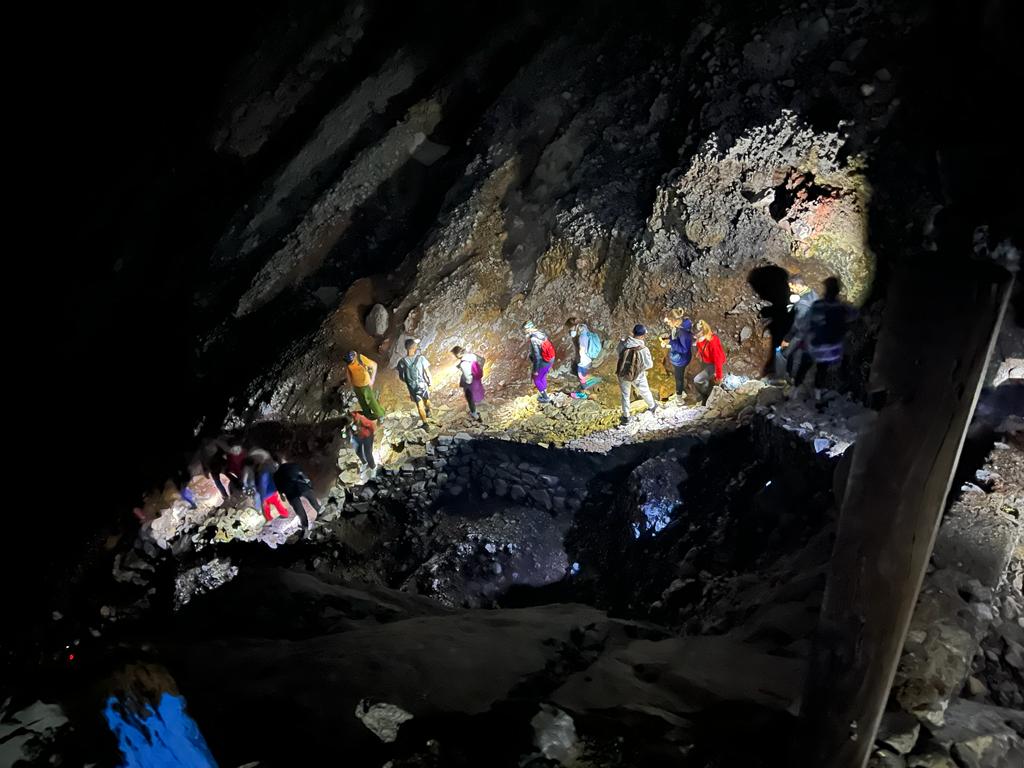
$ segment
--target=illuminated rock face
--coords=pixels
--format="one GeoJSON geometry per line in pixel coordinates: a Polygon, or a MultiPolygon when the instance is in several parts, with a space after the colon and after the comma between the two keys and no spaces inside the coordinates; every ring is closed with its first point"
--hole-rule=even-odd
{"type": "MultiPolygon", "coordinates": [[[[770,303],[756,293],[749,280],[753,269],[771,264],[801,275],[812,285],[831,275],[840,276],[849,300],[862,302],[870,288],[875,262],[866,242],[867,187],[857,167],[838,160],[844,142],[834,133],[816,133],[790,113],[769,124],[750,129],[724,151],[711,139],[674,181],[659,185],[649,211],[623,204],[637,195],[628,180],[589,189],[590,200],[582,200],[588,178],[609,161],[606,147],[591,145],[585,135],[576,138],[585,154],[570,152],[572,126],[524,181],[521,157],[501,155],[474,165],[475,186],[467,201],[445,213],[422,254],[418,254],[414,279],[394,307],[395,327],[381,345],[367,337],[362,348],[391,368],[403,354],[402,338],[416,336],[436,373],[436,388],[443,398],[457,392],[450,348],[462,345],[487,357],[487,383],[500,392],[509,385],[514,395],[528,390],[527,341],[519,326],[529,318],[549,334],[558,352],[554,372],[571,378],[572,344],[564,324],[570,316],[586,319],[611,348],[637,322],[648,324],[650,344],[658,348],[655,332],[668,332],[663,319],[674,306],[710,322],[723,340],[733,372],[757,377],[770,348],[768,339],[750,329],[761,326],[759,311],[770,303]],[[561,170],[543,170],[549,153],[568,153],[573,162],[548,160],[561,170]],[[617,204],[623,208],[611,227],[601,213],[617,204]],[[561,198],[552,197],[556,174],[561,186],[575,191],[561,198]],[[509,199],[519,200],[519,213],[509,212],[509,199]],[[523,185],[534,194],[535,202],[525,202],[523,185]]],[[[312,348],[288,369],[286,388],[278,388],[274,407],[317,413],[323,380],[342,385],[335,357],[361,338],[348,319],[362,297],[353,292],[323,328],[312,348]]],[[[395,404],[404,400],[404,389],[384,375],[385,400],[395,404]]]]}
{"type": "Polygon", "coordinates": [[[580,18],[572,33],[552,34],[544,14],[513,14],[443,82],[434,81],[419,52],[404,49],[380,61],[364,80],[330,104],[314,131],[237,214],[216,246],[221,264],[248,264],[248,284],[228,301],[234,316],[254,323],[305,301],[311,322],[302,341],[289,343],[276,367],[252,380],[246,397],[265,414],[311,417],[338,410],[337,390],[345,388],[339,360],[346,349],[358,348],[382,364],[383,403],[390,408],[407,399],[403,388],[387,370],[399,360],[405,336],[417,337],[435,372],[437,400],[458,399],[450,347],[459,344],[486,356],[488,392],[501,402],[530,391],[522,322],[532,320],[550,335],[558,352],[554,372],[571,381],[572,346],[564,324],[570,316],[588,320],[610,347],[640,321],[659,334],[672,307],[709,322],[723,340],[732,373],[759,377],[773,344],[764,331],[763,310],[786,299],[752,285],[754,269],[771,266],[801,274],[812,285],[833,274],[843,280],[845,299],[861,304],[871,289],[876,261],[867,243],[870,159],[860,153],[887,124],[895,85],[886,80],[866,99],[856,87],[834,87],[829,120],[812,112],[822,71],[842,80],[857,73],[856,51],[840,75],[828,65],[860,38],[854,23],[793,12],[769,21],[746,18],[686,18],[687,35],[662,35],[650,21],[629,16],[618,29],[605,18],[588,33],[590,16],[580,18]],[[362,322],[376,304],[391,314],[386,334],[362,322]],[[495,78],[501,57],[519,62],[515,71],[495,78]],[[541,36],[530,51],[521,42],[533,33],[541,36]]]}

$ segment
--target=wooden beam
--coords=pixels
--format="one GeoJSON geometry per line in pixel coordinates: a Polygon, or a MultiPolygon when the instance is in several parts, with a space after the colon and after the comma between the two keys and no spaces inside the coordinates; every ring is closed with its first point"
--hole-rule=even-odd
{"type": "Polygon", "coordinates": [[[801,713],[793,763],[811,768],[864,768],[869,758],[877,728],[885,707],[965,437],[983,381],[983,376],[1009,297],[1013,276],[995,264],[974,261],[946,262],[940,259],[904,265],[894,277],[871,370],[870,390],[885,400],[877,418],[857,440],[841,510],[832,560],[801,713]]]}

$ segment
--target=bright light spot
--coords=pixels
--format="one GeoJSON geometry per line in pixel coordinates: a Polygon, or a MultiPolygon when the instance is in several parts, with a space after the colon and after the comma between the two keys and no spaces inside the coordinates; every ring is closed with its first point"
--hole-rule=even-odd
{"type": "Polygon", "coordinates": [[[765,484],[765,486],[766,488],[772,485],[773,480],[768,480],[765,484]]]}

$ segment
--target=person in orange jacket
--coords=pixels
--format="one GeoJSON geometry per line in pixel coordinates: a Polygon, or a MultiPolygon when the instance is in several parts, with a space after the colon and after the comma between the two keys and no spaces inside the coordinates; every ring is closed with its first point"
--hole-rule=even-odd
{"type": "Polygon", "coordinates": [[[699,320],[697,324],[697,334],[695,340],[696,347],[703,367],[694,377],[693,381],[705,404],[710,394],[713,386],[722,382],[724,375],[723,367],[726,361],[726,356],[720,340],[705,320],[699,320]]]}
{"type": "Polygon", "coordinates": [[[345,357],[346,364],[346,373],[350,384],[364,414],[370,418],[376,420],[382,418],[385,414],[383,407],[379,404],[374,391],[375,380],[378,366],[374,361],[353,350],[348,352],[345,357]]]}

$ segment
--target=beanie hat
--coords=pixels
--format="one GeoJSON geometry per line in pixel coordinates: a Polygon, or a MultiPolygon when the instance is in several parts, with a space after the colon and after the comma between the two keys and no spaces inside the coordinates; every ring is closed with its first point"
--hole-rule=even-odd
{"type": "Polygon", "coordinates": [[[523,324],[522,329],[525,331],[532,331],[536,329],[535,325],[532,321],[528,321],[523,324]]]}
{"type": "Polygon", "coordinates": [[[642,336],[646,335],[647,331],[646,327],[642,324],[636,324],[633,329],[633,337],[642,336]]]}

